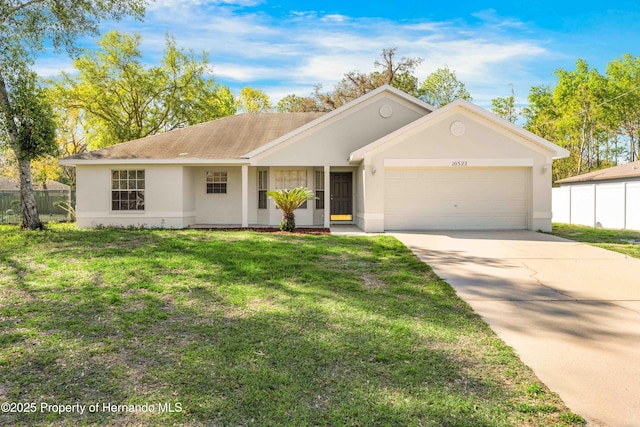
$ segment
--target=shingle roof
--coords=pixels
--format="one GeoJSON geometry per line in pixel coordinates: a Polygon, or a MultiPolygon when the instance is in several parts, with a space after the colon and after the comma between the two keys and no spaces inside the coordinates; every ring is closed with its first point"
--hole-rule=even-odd
{"type": "Polygon", "coordinates": [[[131,141],[69,157],[64,160],[110,160],[133,159],[236,159],[322,116],[325,113],[262,113],[260,114],[243,114],[231,116],[131,141]]]}
{"type": "MultiPolygon", "coordinates": [[[[0,190],[20,190],[20,182],[16,179],[12,179],[4,177],[0,177],[0,190]]],[[[46,184],[46,188],[49,190],[69,190],[71,186],[64,184],[57,181],[48,181],[46,184]]],[[[32,185],[35,190],[42,190],[45,186],[41,183],[33,183],[32,185]]]]}
{"type": "Polygon", "coordinates": [[[556,181],[558,183],[566,183],[583,182],[630,178],[640,178],[640,161],[630,163],[601,170],[600,170],[563,179],[556,181]]]}

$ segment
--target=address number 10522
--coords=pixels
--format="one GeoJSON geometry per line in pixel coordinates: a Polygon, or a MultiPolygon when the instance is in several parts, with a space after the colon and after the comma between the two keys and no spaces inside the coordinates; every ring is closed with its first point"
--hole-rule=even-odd
{"type": "Polygon", "coordinates": [[[451,164],[452,167],[463,167],[468,166],[468,162],[466,161],[453,161],[451,164]]]}

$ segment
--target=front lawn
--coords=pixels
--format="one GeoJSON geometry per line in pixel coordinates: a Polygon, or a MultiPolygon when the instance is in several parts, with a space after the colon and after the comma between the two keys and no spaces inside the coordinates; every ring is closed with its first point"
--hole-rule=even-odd
{"type": "Polygon", "coordinates": [[[622,253],[636,258],[640,258],[640,231],[603,229],[577,225],[573,225],[558,223],[554,223],[552,234],[568,239],[586,243],[606,249],[622,253]]]}
{"type": "Polygon", "coordinates": [[[272,233],[147,230],[77,230],[69,225],[58,225],[45,232],[18,231],[15,227],[0,226],[0,404],[0,425],[36,425],[337,426],[546,426],[580,424],[580,417],[571,413],[453,291],[393,237],[340,237],[328,235],[285,235],[272,233]]]}

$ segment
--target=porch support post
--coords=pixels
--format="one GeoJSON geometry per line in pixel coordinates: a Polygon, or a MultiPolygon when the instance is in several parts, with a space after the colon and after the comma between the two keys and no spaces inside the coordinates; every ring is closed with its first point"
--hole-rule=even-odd
{"type": "Polygon", "coordinates": [[[324,166],[324,190],[325,188],[324,195],[324,228],[330,228],[331,203],[330,173],[330,166],[324,166]]]}
{"type": "Polygon", "coordinates": [[[242,223],[242,227],[244,228],[248,227],[248,179],[248,165],[242,165],[242,223]]]}

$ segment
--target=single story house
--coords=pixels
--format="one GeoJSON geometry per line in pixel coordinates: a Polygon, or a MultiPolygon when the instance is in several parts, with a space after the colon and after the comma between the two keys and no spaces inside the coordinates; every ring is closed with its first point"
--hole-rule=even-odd
{"type": "Polygon", "coordinates": [[[553,189],[553,221],[560,222],[606,228],[640,230],[640,161],[634,162],[563,179],[556,182],[561,186],[553,189]]]}
{"type": "Polygon", "coordinates": [[[338,223],[355,224],[364,231],[454,229],[526,229],[551,230],[551,167],[553,159],[569,156],[567,151],[471,103],[460,100],[438,109],[390,86],[383,86],[329,113],[287,113],[241,114],[65,158],[59,164],[75,166],[77,171],[77,224],[81,227],[102,225],[182,228],[197,225],[253,227],[278,225],[282,215],[265,193],[269,190],[308,187],[318,197],[296,210],[296,225],[326,227],[338,223]]]}

